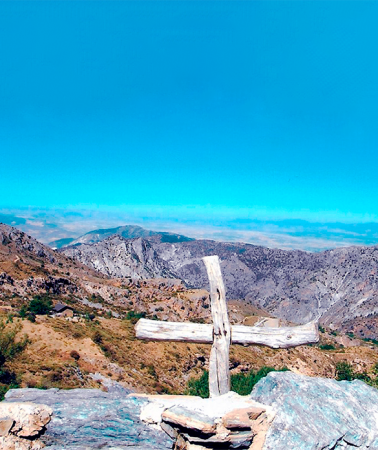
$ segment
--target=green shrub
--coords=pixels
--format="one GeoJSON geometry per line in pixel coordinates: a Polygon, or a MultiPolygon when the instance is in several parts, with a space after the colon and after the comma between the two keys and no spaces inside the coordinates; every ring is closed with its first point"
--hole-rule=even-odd
{"type": "Polygon", "coordinates": [[[320,344],[319,347],[321,350],[334,350],[336,349],[334,345],[330,344],[320,344]]]}
{"type": "Polygon", "coordinates": [[[190,378],[187,383],[187,387],[186,394],[188,395],[199,396],[203,398],[208,398],[209,396],[209,374],[207,370],[205,370],[201,376],[200,378],[190,378]]]}
{"type": "Polygon", "coordinates": [[[52,308],[52,303],[51,299],[47,296],[40,296],[38,295],[32,299],[29,304],[28,308],[29,312],[30,312],[36,315],[44,315],[49,314],[52,308]]]}
{"type": "MultiPolygon", "coordinates": [[[[273,371],[287,371],[287,368],[277,369],[264,366],[256,372],[252,370],[247,373],[231,374],[231,390],[241,395],[249,395],[257,382],[269,373],[273,371]]],[[[191,395],[199,396],[203,398],[209,398],[209,376],[208,371],[205,370],[200,378],[191,378],[188,380],[186,394],[191,395]]]]}
{"type": "Polygon", "coordinates": [[[247,373],[240,373],[231,375],[231,390],[241,395],[249,395],[256,383],[273,371],[287,371],[287,368],[277,369],[270,367],[264,366],[256,372],[252,370],[247,373]]]}
{"type": "Polygon", "coordinates": [[[103,337],[100,331],[96,330],[93,335],[92,337],[92,341],[98,345],[101,345],[103,342],[103,337]]]}
{"type": "Polygon", "coordinates": [[[5,394],[9,389],[18,387],[17,376],[6,367],[7,362],[12,361],[17,355],[23,351],[28,343],[28,339],[26,335],[22,339],[17,339],[17,336],[21,328],[20,324],[14,324],[10,325],[0,322],[0,401],[3,400],[5,394]]]}
{"type": "Polygon", "coordinates": [[[127,319],[125,320],[130,320],[132,324],[136,324],[139,319],[147,317],[145,312],[138,312],[131,310],[132,311],[128,311],[125,318],[127,319]]]}
{"type": "Polygon", "coordinates": [[[29,321],[33,323],[36,322],[36,315],[34,313],[28,312],[26,317],[29,321]]]}
{"type": "Polygon", "coordinates": [[[345,361],[343,361],[336,364],[336,379],[339,381],[345,380],[350,381],[356,378],[353,368],[351,364],[345,361]]]}
{"type": "Polygon", "coordinates": [[[70,353],[70,355],[73,359],[77,361],[78,360],[80,359],[80,355],[76,350],[72,350],[70,353]]]}
{"type": "Polygon", "coordinates": [[[85,320],[88,322],[90,322],[94,320],[96,316],[94,313],[86,313],[85,316],[85,320]]]}
{"type": "Polygon", "coordinates": [[[27,311],[28,313],[26,306],[24,305],[23,304],[19,312],[19,316],[22,318],[25,318],[27,315],[27,311]]]}

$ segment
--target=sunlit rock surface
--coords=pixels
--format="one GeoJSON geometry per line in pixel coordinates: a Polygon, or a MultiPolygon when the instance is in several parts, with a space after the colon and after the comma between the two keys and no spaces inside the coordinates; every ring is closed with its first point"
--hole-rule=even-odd
{"type": "Polygon", "coordinates": [[[163,432],[154,429],[140,420],[140,407],[147,401],[142,399],[127,398],[128,390],[119,388],[111,388],[108,393],[95,389],[81,389],[65,390],[51,389],[47,390],[31,389],[22,389],[12,390],[7,393],[6,400],[12,402],[29,401],[49,405],[53,410],[54,414],[43,439],[49,450],[75,450],[106,449],[161,450],[172,448],[172,440],[163,432]]]}
{"type": "Polygon", "coordinates": [[[264,450],[282,450],[286,449],[305,450],[373,449],[378,450],[378,390],[371,387],[360,381],[346,382],[320,378],[312,378],[287,372],[272,372],[255,386],[251,396],[254,400],[273,407],[276,411],[276,416],[267,434],[264,450]]]}

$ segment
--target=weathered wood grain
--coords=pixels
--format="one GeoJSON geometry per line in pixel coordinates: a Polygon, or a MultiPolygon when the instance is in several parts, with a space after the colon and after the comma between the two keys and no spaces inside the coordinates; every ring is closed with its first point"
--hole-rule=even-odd
{"type": "Polygon", "coordinates": [[[162,341],[180,341],[199,343],[212,343],[213,339],[213,326],[210,324],[184,323],[180,322],[167,322],[145,319],[140,319],[135,326],[135,332],[138,339],[162,341]]]}
{"type": "Polygon", "coordinates": [[[306,324],[293,327],[280,327],[276,328],[272,327],[251,327],[240,325],[236,325],[232,326],[232,343],[237,344],[257,344],[267,346],[273,348],[284,348],[295,347],[301,345],[317,343],[319,340],[318,326],[317,322],[311,322],[306,324]]]}
{"type": "Polygon", "coordinates": [[[225,394],[230,391],[229,355],[231,340],[231,330],[227,310],[225,290],[220,267],[219,259],[216,255],[202,258],[206,267],[210,285],[211,311],[213,323],[213,343],[210,355],[209,366],[209,385],[210,397],[215,397],[225,394]]]}
{"type": "MultiPolygon", "coordinates": [[[[317,323],[311,322],[307,324],[293,327],[270,328],[266,327],[252,327],[240,325],[235,325],[231,326],[231,338],[232,344],[257,344],[267,346],[273,348],[286,348],[315,343],[319,342],[317,323]]],[[[135,329],[137,338],[150,340],[163,341],[181,341],[197,343],[213,343],[213,326],[209,324],[204,324],[173,322],[163,322],[154,320],[140,319],[137,324],[135,329]]]]}

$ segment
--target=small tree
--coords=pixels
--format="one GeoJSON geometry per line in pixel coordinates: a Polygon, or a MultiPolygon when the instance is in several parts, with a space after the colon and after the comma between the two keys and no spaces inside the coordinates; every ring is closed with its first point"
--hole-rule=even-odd
{"type": "Polygon", "coordinates": [[[40,296],[38,295],[31,300],[28,307],[28,310],[32,313],[36,315],[44,315],[49,314],[52,308],[52,302],[48,296],[40,296]]]}

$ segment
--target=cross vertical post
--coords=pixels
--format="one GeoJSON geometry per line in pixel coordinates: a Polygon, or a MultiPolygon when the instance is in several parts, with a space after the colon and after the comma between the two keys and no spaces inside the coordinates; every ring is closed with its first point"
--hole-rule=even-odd
{"type": "Polygon", "coordinates": [[[211,311],[213,323],[213,343],[210,355],[209,366],[209,385],[210,397],[216,397],[225,394],[230,391],[229,353],[231,341],[231,329],[228,316],[226,302],[225,289],[222,277],[219,260],[218,256],[210,256],[202,258],[206,267],[210,284],[211,311]]]}
{"type": "Polygon", "coordinates": [[[255,344],[268,346],[272,348],[288,348],[311,343],[317,343],[319,340],[318,325],[316,321],[294,327],[265,328],[256,326],[252,327],[241,325],[230,326],[227,309],[224,285],[218,256],[208,256],[202,258],[204,262],[210,283],[211,312],[213,324],[208,324],[169,322],[161,322],[154,320],[140,319],[135,327],[136,338],[158,341],[192,342],[199,343],[212,343],[209,364],[209,385],[210,397],[216,397],[227,393],[230,389],[229,352],[231,343],[238,344],[255,344]]]}

